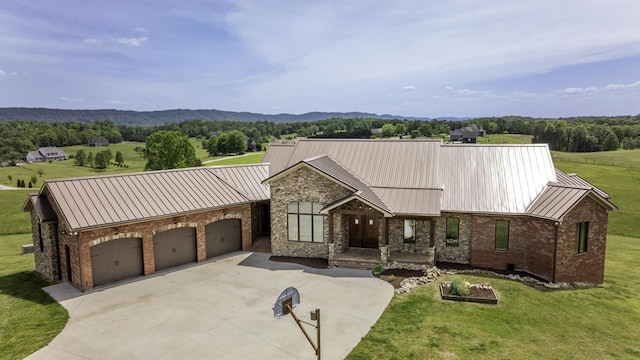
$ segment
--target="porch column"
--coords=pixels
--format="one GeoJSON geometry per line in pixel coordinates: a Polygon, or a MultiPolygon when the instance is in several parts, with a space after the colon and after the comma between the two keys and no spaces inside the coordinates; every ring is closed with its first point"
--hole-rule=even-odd
{"type": "Polygon", "coordinates": [[[329,212],[328,221],[328,225],[329,229],[328,240],[330,244],[333,244],[334,242],[334,224],[333,217],[334,215],[332,211],[329,212]]]}
{"type": "Polygon", "coordinates": [[[388,244],[388,218],[383,216],[382,227],[382,239],[381,246],[385,246],[385,248],[388,244]]]}

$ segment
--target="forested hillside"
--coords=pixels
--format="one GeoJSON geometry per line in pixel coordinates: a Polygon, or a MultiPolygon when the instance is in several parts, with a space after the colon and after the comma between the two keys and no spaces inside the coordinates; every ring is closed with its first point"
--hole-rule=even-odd
{"type": "Polygon", "coordinates": [[[300,136],[311,137],[370,138],[372,128],[383,128],[385,136],[422,137],[437,137],[448,135],[450,130],[474,123],[481,125],[490,134],[527,134],[533,136],[533,142],[548,143],[552,150],[586,152],[640,148],[640,116],[627,116],[596,118],[538,119],[510,116],[483,118],[462,121],[438,120],[425,121],[421,120],[365,118],[332,118],[310,122],[287,122],[255,121],[251,122],[192,120],[158,126],[137,126],[119,125],[107,120],[89,123],[79,122],[62,122],[22,121],[0,122],[0,160],[14,161],[25,157],[27,152],[45,146],[68,146],[84,144],[96,136],[105,136],[112,144],[124,141],[145,141],[146,137],[160,130],[178,131],[190,137],[208,138],[219,133],[237,130],[256,141],[258,146],[275,138],[300,136]]]}
{"type": "MultiPolygon", "coordinates": [[[[384,119],[405,118],[399,116],[385,115],[357,112],[342,113],[338,112],[312,112],[298,115],[290,114],[267,114],[214,110],[200,110],[178,109],[158,111],[130,111],[106,109],[100,110],[77,110],[34,108],[0,108],[0,121],[31,120],[46,122],[78,122],[89,123],[108,120],[118,125],[141,125],[145,126],[162,125],[181,122],[194,119],[221,121],[239,121],[246,122],[267,121],[279,123],[284,122],[311,122],[334,117],[347,118],[375,118],[384,119]]],[[[417,119],[410,117],[406,119],[417,119]]]]}

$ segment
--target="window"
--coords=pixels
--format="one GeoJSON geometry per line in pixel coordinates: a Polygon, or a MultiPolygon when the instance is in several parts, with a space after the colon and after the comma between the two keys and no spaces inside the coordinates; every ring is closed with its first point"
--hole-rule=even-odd
{"type": "Polygon", "coordinates": [[[589,222],[583,222],[576,225],[576,253],[580,253],[588,251],[587,250],[588,234],[588,228],[589,222]]]}
{"type": "Polygon", "coordinates": [[[323,242],[323,225],[324,221],[323,216],[319,213],[322,207],[321,204],[309,202],[293,202],[288,204],[287,208],[288,230],[288,237],[289,241],[311,242],[323,242]]]}
{"type": "Polygon", "coordinates": [[[44,246],[43,241],[42,228],[42,224],[40,223],[38,223],[38,231],[39,245],[39,249],[42,253],[44,246]]]}
{"type": "Polygon", "coordinates": [[[406,219],[408,220],[404,220],[404,243],[415,243],[416,236],[415,231],[416,225],[416,221],[414,220],[410,220],[406,219]]]}
{"type": "Polygon", "coordinates": [[[455,217],[447,217],[446,220],[446,246],[459,246],[459,218],[455,217]]]}
{"type": "Polygon", "coordinates": [[[509,221],[501,220],[497,220],[495,228],[495,250],[508,250],[509,238],[509,221]]]}

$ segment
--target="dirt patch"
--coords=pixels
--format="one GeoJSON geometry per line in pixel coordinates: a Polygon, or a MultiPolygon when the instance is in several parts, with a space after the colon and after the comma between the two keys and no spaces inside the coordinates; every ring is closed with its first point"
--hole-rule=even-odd
{"type": "Polygon", "coordinates": [[[400,269],[388,269],[380,274],[379,278],[389,283],[396,289],[400,288],[401,281],[407,278],[425,276],[423,271],[400,269]]]}
{"type": "Polygon", "coordinates": [[[293,263],[306,266],[311,268],[320,269],[328,269],[328,262],[326,259],[310,258],[294,257],[276,256],[272,256],[268,259],[275,262],[280,262],[293,263]]]}

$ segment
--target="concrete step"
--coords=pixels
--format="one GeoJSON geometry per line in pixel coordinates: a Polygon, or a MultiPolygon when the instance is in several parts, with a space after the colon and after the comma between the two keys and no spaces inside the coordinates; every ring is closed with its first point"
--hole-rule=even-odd
{"type": "Polygon", "coordinates": [[[332,266],[344,268],[359,269],[366,269],[368,270],[373,269],[374,266],[380,262],[375,262],[363,260],[357,261],[359,260],[329,260],[329,265],[332,266]]]}

